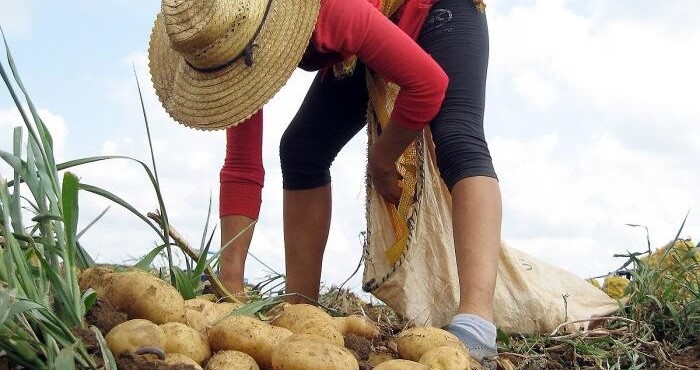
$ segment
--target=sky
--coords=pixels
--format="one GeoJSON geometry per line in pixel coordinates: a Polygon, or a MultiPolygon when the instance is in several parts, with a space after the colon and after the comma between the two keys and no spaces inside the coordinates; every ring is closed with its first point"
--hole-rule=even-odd
{"type": "MultiPolygon", "coordinates": [[[[674,237],[687,211],[691,211],[681,236],[700,238],[700,71],[700,5],[694,0],[588,0],[493,0],[487,1],[491,51],[488,77],[485,128],[503,196],[503,240],[509,245],[584,277],[606,274],[625,261],[612,255],[647,249],[645,229],[627,224],[647,226],[652,247],[659,247],[674,237]]],[[[157,167],[171,223],[195,246],[200,244],[211,198],[212,227],[218,219],[218,174],[224,158],[225,132],[200,132],[174,123],[160,105],[151,86],[147,65],[147,41],[160,2],[135,0],[67,0],[62,2],[31,0],[0,0],[0,22],[24,83],[54,137],[58,161],[101,155],[120,154],[150,161],[133,68],[142,87],[155,150],[157,167]]],[[[265,109],[264,158],[266,177],[261,214],[250,251],[266,266],[250,258],[245,275],[251,281],[261,280],[269,270],[284,272],[281,204],[282,196],[278,151],[280,137],[302,99],[314,75],[298,70],[265,109]]],[[[322,278],[325,284],[339,284],[350,276],[362,256],[359,235],[364,229],[364,173],[367,140],[363,131],[343,150],[332,167],[334,212],[322,278]]],[[[157,235],[131,214],[113,205],[104,217],[81,238],[81,243],[99,262],[129,262],[155,247],[157,235]]],[[[124,198],[144,213],[157,209],[157,200],[142,169],[131,161],[117,160],[74,169],[84,183],[100,186],[124,198]]],[[[12,128],[22,123],[6,89],[0,89],[0,149],[9,151],[12,128]]],[[[82,227],[110,203],[87,193],[80,193],[82,227]]],[[[360,273],[349,281],[349,287],[360,292],[360,273]]],[[[10,167],[0,164],[0,176],[11,177],[10,167]]]]}

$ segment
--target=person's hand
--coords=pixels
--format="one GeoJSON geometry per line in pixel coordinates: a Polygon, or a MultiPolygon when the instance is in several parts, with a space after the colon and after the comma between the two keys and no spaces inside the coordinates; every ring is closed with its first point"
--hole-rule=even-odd
{"type": "Polygon", "coordinates": [[[401,188],[400,183],[401,177],[396,168],[396,162],[403,152],[420,133],[421,130],[406,129],[392,122],[391,122],[384,128],[382,133],[370,149],[368,155],[368,174],[371,180],[378,191],[386,200],[398,207],[401,195],[401,188]]]}
{"type": "Polygon", "coordinates": [[[369,150],[368,161],[368,173],[370,179],[379,193],[389,202],[398,207],[402,190],[399,184],[401,177],[396,168],[395,161],[389,158],[374,146],[369,150]]]}

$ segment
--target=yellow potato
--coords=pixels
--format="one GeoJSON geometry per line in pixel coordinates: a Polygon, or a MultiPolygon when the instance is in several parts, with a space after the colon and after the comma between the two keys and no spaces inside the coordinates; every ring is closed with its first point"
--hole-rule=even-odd
{"type": "Polygon", "coordinates": [[[195,309],[187,308],[186,307],[185,312],[186,322],[188,326],[192,328],[205,335],[206,335],[206,331],[208,326],[208,321],[206,316],[202,312],[195,309]]]}
{"type": "Polygon", "coordinates": [[[332,343],[328,341],[316,338],[312,335],[304,335],[298,336],[295,334],[276,348],[272,356],[272,368],[275,370],[324,370],[328,369],[339,370],[359,370],[359,365],[355,357],[350,351],[343,347],[332,343]]]}
{"type": "Polygon", "coordinates": [[[458,348],[450,346],[443,346],[434,348],[424,353],[418,362],[434,370],[472,370],[470,364],[468,353],[458,348]]]}
{"type": "Polygon", "coordinates": [[[430,370],[430,368],[420,363],[408,360],[400,359],[397,359],[384,362],[373,368],[373,370],[430,370]]]}
{"type": "Polygon", "coordinates": [[[228,350],[226,351],[221,351],[215,354],[208,362],[205,370],[259,370],[259,367],[253,358],[247,354],[239,351],[228,350]]]}
{"type": "Polygon", "coordinates": [[[196,298],[185,301],[186,310],[185,311],[186,321],[189,326],[205,334],[207,328],[213,325],[230,313],[242,307],[244,304],[226,302],[216,303],[200,298],[196,298]]]}
{"type": "Polygon", "coordinates": [[[343,335],[351,333],[369,339],[374,339],[380,335],[380,331],[376,324],[364,316],[356,315],[345,317],[334,317],[333,320],[336,327],[343,335]]]}
{"type": "Polygon", "coordinates": [[[136,319],[127,321],[116,326],[108,332],[105,338],[108,346],[113,354],[117,357],[123,353],[145,347],[153,347],[164,351],[166,338],[164,331],[157,325],[147,320],[139,319],[136,319]]]}
{"type": "Polygon", "coordinates": [[[165,346],[166,354],[178,353],[184,355],[200,364],[204,364],[211,356],[211,352],[207,338],[200,332],[182,323],[168,323],[160,325],[166,337],[165,346]]]}
{"type": "Polygon", "coordinates": [[[194,310],[199,312],[203,312],[206,308],[211,306],[215,303],[202,298],[192,298],[194,299],[189,299],[185,301],[185,308],[188,309],[194,310]]]}
{"type": "Polygon", "coordinates": [[[186,322],[184,300],[177,290],[171,285],[151,274],[140,270],[132,270],[125,272],[114,272],[105,268],[98,267],[87,269],[81,273],[80,284],[83,289],[92,288],[97,292],[98,296],[105,297],[119,310],[127,314],[130,319],[145,319],[157,324],[169,322],[186,322]]]}
{"type": "Polygon", "coordinates": [[[284,308],[281,315],[272,320],[271,324],[275,326],[280,326],[292,330],[293,326],[302,321],[312,318],[324,318],[331,322],[332,322],[333,318],[319,307],[307,304],[296,304],[292,305],[289,305],[284,308]]]}
{"type": "Polygon", "coordinates": [[[395,355],[387,351],[371,351],[368,356],[368,360],[367,361],[372,368],[373,368],[382,363],[388,361],[396,359],[395,355]]]}
{"type": "Polygon", "coordinates": [[[169,365],[176,365],[180,364],[180,365],[184,364],[193,366],[195,370],[202,370],[202,368],[197,362],[190,358],[182,354],[178,353],[168,353],[164,361],[164,364],[169,365]]]}
{"type": "Polygon", "coordinates": [[[433,348],[445,346],[454,347],[469,352],[466,348],[456,336],[442,329],[431,327],[415,327],[402,331],[395,340],[397,345],[400,358],[415,361],[419,361],[422,355],[433,348]]]}
{"type": "Polygon", "coordinates": [[[270,325],[251,317],[245,316],[230,316],[220,321],[215,325],[208,329],[207,333],[209,342],[213,351],[226,350],[233,350],[243,352],[251,356],[258,364],[263,369],[271,369],[271,358],[273,351],[281,341],[281,335],[273,329],[270,325]]]}
{"type": "Polygon", "coordinates": [[[310,317],[292,326],[289,330],[296,334],[310,334],[318,336],[338,345],[343,346],[344,344],[344,338],[342,333],[337,329],[332,320],[328,320],[324,317],[310,317]]]}

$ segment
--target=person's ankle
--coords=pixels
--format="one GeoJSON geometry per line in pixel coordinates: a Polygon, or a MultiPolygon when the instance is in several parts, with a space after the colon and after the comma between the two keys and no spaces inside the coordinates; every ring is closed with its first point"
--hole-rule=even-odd
{"type": "Polygon", "coordinates": [[[481,362],[485,359],[497,355],[496,336],[496,328],[493,323],[479,316],[471,314],[456,314],[453,318],[450,324],[448,325],[447,330],[456,336],[469,348],[470,356],[481,362]]]}

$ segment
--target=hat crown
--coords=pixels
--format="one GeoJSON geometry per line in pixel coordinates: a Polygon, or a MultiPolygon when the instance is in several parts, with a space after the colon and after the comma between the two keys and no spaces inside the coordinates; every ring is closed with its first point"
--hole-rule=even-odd
{"type": "Polygon", "coordinates": [[[225,64],[242,53],[248,44],[252,42],[264,17],[267,0],[162,0],[161,7],[161,12],[172,48],[181,54],[190,65],[203,69],[214,68],[225,64]]]}

